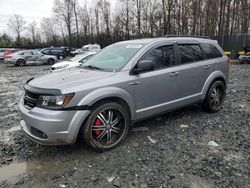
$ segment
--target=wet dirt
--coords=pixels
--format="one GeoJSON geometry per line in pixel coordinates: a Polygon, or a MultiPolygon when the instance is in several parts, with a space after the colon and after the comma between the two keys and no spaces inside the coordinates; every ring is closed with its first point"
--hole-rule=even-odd
{"type": "Polygon", "coordinates": [[[188,187],[193,188],[207,187],[248,187],[250,183],[250,151],[250,114],[249,110],[250,98],[250,65],[230,65],[230,80],[227,91],[227,97],[223,108],[220,112],[213,114],[206,113],[197,104],[138,123],[134,127],[147,127],[138,131],[130,131],[125,141],[116,149],[103,153],[97,153],[92,151],[82,142],[69,146],[40,146],[27,139],[19,129],[19,123],[21,119],[18,112],[18,103],[23,93],[22,86],[30,77],[37,77],[47,73],[49,66],[9,67],[0,63],[0,102],[0,187],[130,187],[188,187]],[[217,142],[218,147],[207,146],[209,141],[217,142]]]}

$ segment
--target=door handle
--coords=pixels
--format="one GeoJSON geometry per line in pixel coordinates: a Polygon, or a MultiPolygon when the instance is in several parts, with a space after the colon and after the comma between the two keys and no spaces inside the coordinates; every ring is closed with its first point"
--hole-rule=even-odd
{"type": "Polygon", "coordinates": [[[170,76],[178,76],[179,74],[179,72],[174,72],[170,73],[170,76]]]}
{"type": "Polygon", "coordinates": [[[210,65],[207,65],[203,66],[203,69],[209,69],[210,67],[210,65]]]}
{"type": "Polygon", "coordinates": [[[137,82],[132,82],[128,84],[130,85],[137,85],[141,83],[140,81],[135,81],[137,82]]]}

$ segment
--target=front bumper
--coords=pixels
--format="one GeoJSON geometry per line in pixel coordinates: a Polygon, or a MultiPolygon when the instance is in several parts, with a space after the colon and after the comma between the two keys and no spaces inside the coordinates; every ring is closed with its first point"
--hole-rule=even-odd
{"type": "Polygon", "coordinates": [[[23,99],[19,104],[20,113],[23,120],[19,123],[21,124],[21,128],[24,132],[27,137],[37,143],[44,145],[60,145],[73,144],[76,140],[81,126],[84,121],[90,113],[90,110],[72,111],[59,111],[43,109],[36,107],[30,110],[26,109],[23,104],[23,99]],[[35,130],[44,135],[47,137],[42,137],[34,131],[35,130]]]}

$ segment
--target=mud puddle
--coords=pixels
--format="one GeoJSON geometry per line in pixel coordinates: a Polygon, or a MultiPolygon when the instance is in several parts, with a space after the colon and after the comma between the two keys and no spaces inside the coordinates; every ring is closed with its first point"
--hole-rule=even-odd
{"type": "Polygon", "coordinates": [[[24,162],[22,163],[14,163],[10,165],[2,167],[1,169],[0,167],[0,182],[7,180],[11,180],[10,181],[14,178],[16,178],[16,177],[25,173],[26,173],[26,163],[24,162]]]}

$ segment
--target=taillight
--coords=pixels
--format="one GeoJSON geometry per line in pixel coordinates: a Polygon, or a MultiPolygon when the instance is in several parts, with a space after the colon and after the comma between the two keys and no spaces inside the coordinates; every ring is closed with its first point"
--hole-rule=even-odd
{"type": "Polygon", "coordinates": [[[231,59],[229,58],[228,57],[227,64],[231,64],[231,59]]]}
{"type": "Polygon", "coordinates": [[[4,57],[7,59],[9,59],[13,57],[14,56],[8,55],[4,57]]]}

